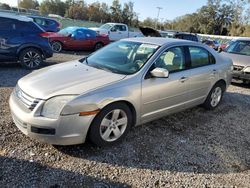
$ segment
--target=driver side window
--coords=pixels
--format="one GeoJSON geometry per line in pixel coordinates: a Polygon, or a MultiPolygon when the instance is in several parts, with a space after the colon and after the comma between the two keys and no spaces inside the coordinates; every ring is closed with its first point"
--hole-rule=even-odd
{"type": "Polygon", "coordinates": [[[184,54],[183,49],[182,47],[174,47],[172,48],[171,48],[166,51],[160,56],[155,63],[155,68],[162,68],[167,69],[170,73],[173,72],[177,72],[186,69],[185,62],[185,58],[184,54]]]}

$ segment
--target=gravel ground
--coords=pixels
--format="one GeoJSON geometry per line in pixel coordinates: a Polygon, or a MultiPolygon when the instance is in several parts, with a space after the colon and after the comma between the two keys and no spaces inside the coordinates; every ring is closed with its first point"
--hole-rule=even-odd
{"type": "MultiPolygon", "coordinates": [[[[124,141],[120,144],[113,147],[101,148],[94,147],[89,143],[81,145],[62,147],[40,143],[25,136],[17,129],[12,121],[8,104],[8,98],[18,79],[30,72],[23,69],[16,63],[0,64],[0,165],[0,187],[49,187],[53,188],[64,187],[151,187],[250,187],[250,86],[237,84],[230,87],[225,95],[220,107],[213,111],[207,111],[202,108],[198,107],[133,128],[124,141]]],[[[47,61],[49,65],[81,57],[79,55],[68,53],[66,54],[57,54],[47,61]]]]}

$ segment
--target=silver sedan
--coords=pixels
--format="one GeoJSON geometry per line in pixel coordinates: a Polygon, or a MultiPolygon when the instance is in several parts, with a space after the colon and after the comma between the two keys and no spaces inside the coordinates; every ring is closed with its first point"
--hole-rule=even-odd
{"type": "Polygon", "coordinates": [[[16,125],[24,134],[44,142],[60,145],[68,145],[84,143],[87,137],[95,144],[101,146],[113,144],[122,140],[126,135],[132,126],[139,125],[170,114],[201,104],[206,108],[211,110],[217,107],[221,101],[224,93],[231,81],[232,61],[222,56],[210,48],[198,43],[182,40],[148,37],[150,38],[141,38],[125,39],[111,44],[83,59],[56,65],[35,71],[19,80],[10,98],[10,106],[13,119],[16,125]]]}

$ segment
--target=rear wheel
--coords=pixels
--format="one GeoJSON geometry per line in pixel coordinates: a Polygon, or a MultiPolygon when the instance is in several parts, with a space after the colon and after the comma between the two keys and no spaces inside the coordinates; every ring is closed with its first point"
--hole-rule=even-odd
{"type": "Polygon", "coordinates": [[[126,135],[130,128],[132,124],[132,114],[129,108],[126,104],[122,103],[114,103],[104,108],[96,117],[93,121],[90,128],[89,136],[91,141],[98,146],[102,146],[111,145],[121,141],[126,135]]]}
{"type": "Polygon", "coordinates": [[[94,50],[96,51],[103,47],[104,46],[103,43],[99,42],[95,45],[94,50]]]}
{"type": "Polygon", "coordinates": [[[19,56],[19,59],[22,66],[27,69],[34,69],[38,68],[42,65],[43,61],[43,59],[42,55],[40,51],[34,48],[29,48],[22,50],[19,56]]]}
{"type": "Polygon", "coordinates": [[[57,53],[62,51],[62,43],[58,41],[54,41],[52,42],[51,43],[51,47],[54,52],[58,52],[57,53]]]}
{"type": "Polygon", "coordinates": [[[219,82],[215,84],[213,88],[212,88],[203,105],[206,109],[212,110],[216,108],[220,103],[222,99],[225,89],[225,85],[223,83],[219,82]]]}

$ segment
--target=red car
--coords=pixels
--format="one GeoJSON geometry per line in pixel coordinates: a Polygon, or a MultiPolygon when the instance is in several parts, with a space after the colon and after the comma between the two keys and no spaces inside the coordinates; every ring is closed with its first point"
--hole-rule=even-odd
{"type": "Polygon", "coordinates": [[[94,31],[87,28],[81,27],[68,27],[64,29],[63,29],[56,33],[48,32],[46,33],[48,38],[51,44],[51,46],[54,52],[59,52],[63,49],[68,50],[97,50],[108,44],[109,44],[110,41],[108,36],[106,35],[99,35],[94,31]]]}

